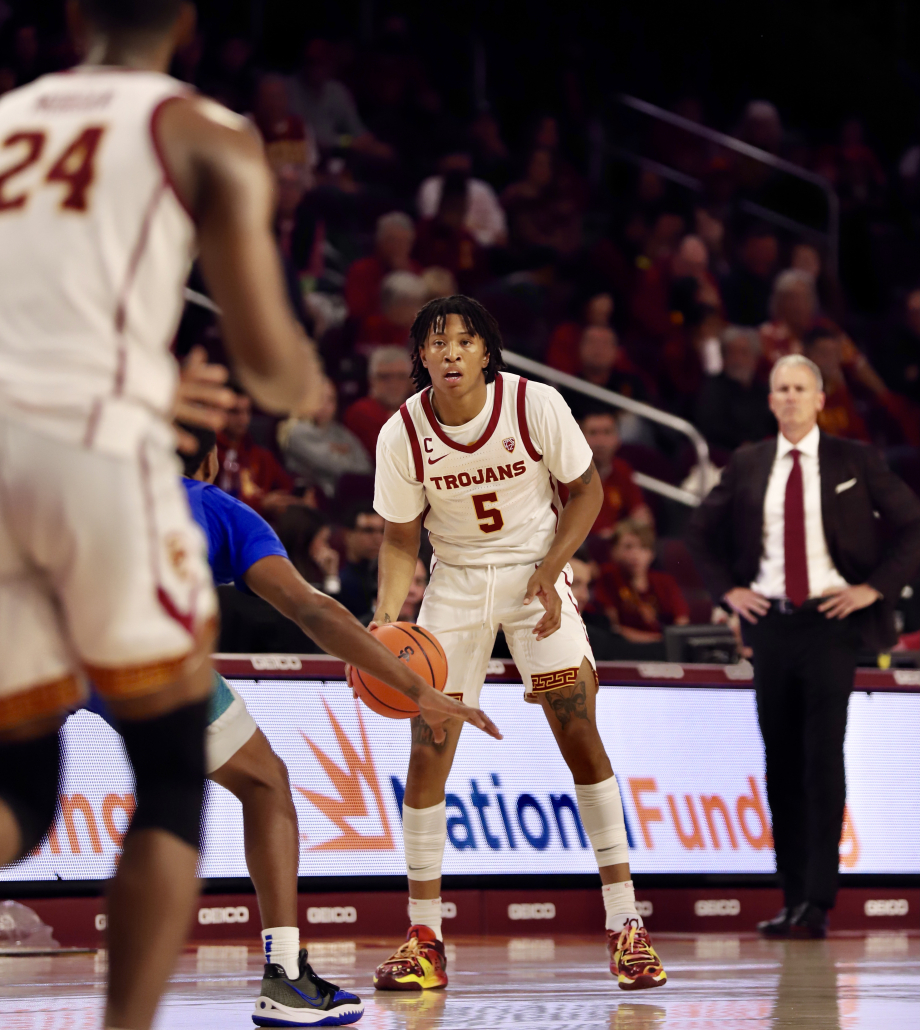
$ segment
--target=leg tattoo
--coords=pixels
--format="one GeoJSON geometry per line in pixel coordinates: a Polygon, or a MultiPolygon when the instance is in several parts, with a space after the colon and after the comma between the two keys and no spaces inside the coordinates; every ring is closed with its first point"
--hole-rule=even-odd
{"type": "Polygon", "coordinates": [[[547,703],[555,715],[561,727],[565,728],[572,719],[581,719],[587,721],[589,717],[586,694],[586,682],[582,680],[572,686],[558,689],[547,693],[547,703]]]}
{"type": "Polygon", "coordinates": [[[444,752],[448,745],[450,738],[450,727],[445,727],[446,732],[444,740],[439,743],[434,742],[432,729],[420,716],[416,716],[411,719],[411,739],[413,745],[430,746],[439,754],[444,752]]]}

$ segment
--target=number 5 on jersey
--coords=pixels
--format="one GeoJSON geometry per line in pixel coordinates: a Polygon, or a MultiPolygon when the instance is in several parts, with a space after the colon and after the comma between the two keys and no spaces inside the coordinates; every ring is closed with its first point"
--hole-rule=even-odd
{"type": "MultiPolygon", "coordinates": [[[[65,185],[67,190],[60,202],[61,210],[85,212],[88,206],[88,194],[95,177],[94,159],[105,130],[103,126],[92,126],[85,129],[65,147],[45,176],[44,183],[65,185]]],[[[47,136],[41,131],[21,131],[9,135],[2,143],[3,150],[25,149],[17,161],[0,173],[0,213],[20,209],[26,205],[29,195],[25,190],[13,195],[7,192],[11,180],[42,159],[47,136]]]]}
{"type": "Polygon", "coordinates": [[[486,503],[497,503],[497,495],[494,491],[481,494],[471,495],[480,529],[484,533],[493,533],[503,529],[504,522],[501,512],[498,508],[487,508],[486,503]]]}

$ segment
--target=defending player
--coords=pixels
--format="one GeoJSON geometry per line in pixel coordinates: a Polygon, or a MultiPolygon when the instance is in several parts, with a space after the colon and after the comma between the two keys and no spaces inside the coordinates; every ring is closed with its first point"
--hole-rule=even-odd
{"type": "MultiPolygon", "coordinates": [[[[242,804],[246,861],[259,901],[267,969],[253,1018],[257,1024],[295,1026],[340,1025],[357,1021],[364,1009],[359,999],[316,976],[300,946],[297,913],[299,830],[285,765],[275,753],[236,692],[216,671],[206,739],[206,769],[209,777],[238,797],[242,804]]],[[[415,693],[428,724],[439,728],[448,713],[498,735],[490,720],[432,689],[385,648],[340,604],[309,585],[294,568],[274,530],[251,508],[212,485],[219,470],[214,432],[188,428],[200,445],[195,453],[184,456],[184,485],[194,518],[206,534],[210,567],[218,584],[232,583],[261,597],[293,621],[328,653],[340,657],[398,688],[415,693]]]]}
{"type": "Polygon", "coordinates": [[[224,310],[223,333],[239,378],[262,407],[281,412],[318,401],[319,365],[289,309],[272,232],[272,182],[263,154],[246,122],[164,74],[176,46],[192,35],[194,9],[179,0],[82,0],[68,8],[73,32],[87,61],[68,73],[45,76],[0,98],[0,654],[0,864],[25,855],[38,843],[54,818],[60,772],[59,724],[83,694],[86,672],[110,702],[134,769],[137,805],[108,897],[109,983],[104,1025],[122,1030],[146,1030],[187,931],[198,890],[195,878],[204,777],[204,744],[215,604],[204,548],[177,478],[170,418],[177,370],[168,349],[182,308],[182,290],[196,245],[212,294],[224,310]]]}
{"type": "MultiPolygon", "coordinates": [[[[501,339],[495,319],[474,299],[456,296],[426,303],[411,328],[417,392],[384,427],[378,439],[375,508],[386,521],[375,622],[396,620],[412,579],[423,525],[429,532],[436,556],[418,622],[435,633],[448,654],[448,693],[477,705],[497,630],[501,626],[525,683],[527,698],[541,704],[561,752],[573,774],[580,813],[597,858],[601,876],[612,971],[622,989],[660,986],[667,978],[636,910],[620,794],[595,721],[597,678],[585,629],[567,585],[568,560],[590,531],[601,505],[601,487],[588,446],[564,401],[554,389],[502,372],[501,339]],[[569,500],[562,508],[557,484],[566,484],[569,500]]],[[[441,931],[440,880],[446,834],[445,787],[462,726],[448,725],[446,743],[437,744],[421,721],[415,720],[403,808],[403,829],[410,898],[408,940],[374,974],[377,989],[400,990],[445,986],[448,979],[441,931]]]]}

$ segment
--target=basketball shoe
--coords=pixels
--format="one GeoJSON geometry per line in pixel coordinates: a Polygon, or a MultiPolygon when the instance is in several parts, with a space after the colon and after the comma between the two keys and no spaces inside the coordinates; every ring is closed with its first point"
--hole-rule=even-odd
{"type": "Polygon", "coordinates": [[[379,990],[419,990],[446,987],[448,982],[446,971],[447,962],[444,945],[428,926],[414,925],[409,928],[406,940],[390,958],[377,967],[374,977],[374,987],[379,990]]]}
{"type": "Polygon", "coordinates": [[[643,927],[639,927],[637,919],[630,919],[620,932],[607,930],[607,945],[610,956],[610,973],[617,978],[619,987],[624,990],[636,990],[657,987],[666,983],[667,977],[660,960],[651,943],[648,931],[643,927]]]}
{"type": "Polygon", "coordinates": [[[337,1026],[355,1023],[364,1013],[364,1003],[357,997],[318,977],[307,961],[307,949],[301,949],[299,956],[299,977],[295,980],[290,979],[280,964],[270,963],[265,965],[260,995],[257,1000],[252,1018],[255,1024],[262,1027],[306,1027],[337,1026]]]}

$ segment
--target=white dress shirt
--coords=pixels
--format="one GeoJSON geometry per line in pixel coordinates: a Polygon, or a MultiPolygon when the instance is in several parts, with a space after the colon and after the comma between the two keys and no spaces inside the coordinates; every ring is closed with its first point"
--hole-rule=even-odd
{"type": "MultiPolygon", "coordinates": [[[[493,188],[487,182],[470,177],[467,184],[467,195],[468,203],[465,226],[481,246],[490,247],[503,240],[507,233],[507,227],[505,213],[493,188]]],[[[417,208],[421,217],[433,217],[437,212],[440,202],[444,181],[442,176],[432,176],[422,182],[417,195],[417,208]]]]}
{"type": "Polygon", "coordinates": [[[777,450],[765,495],[763,517],[763,553],[758,575],[750,588],[770,599],[786,598],[785,568],[784,519],[786,485],[794,463],[790,452],[797,448],[803,478],[806,548],[810,599],[819,597],[832,589],[843,589],[848,585],[835,567],[828,551],[822,520],[820,470],[818,456],[820,432],[817,425],[797,444],[792,444],[780,432],[777,442],[777,450]]]}

